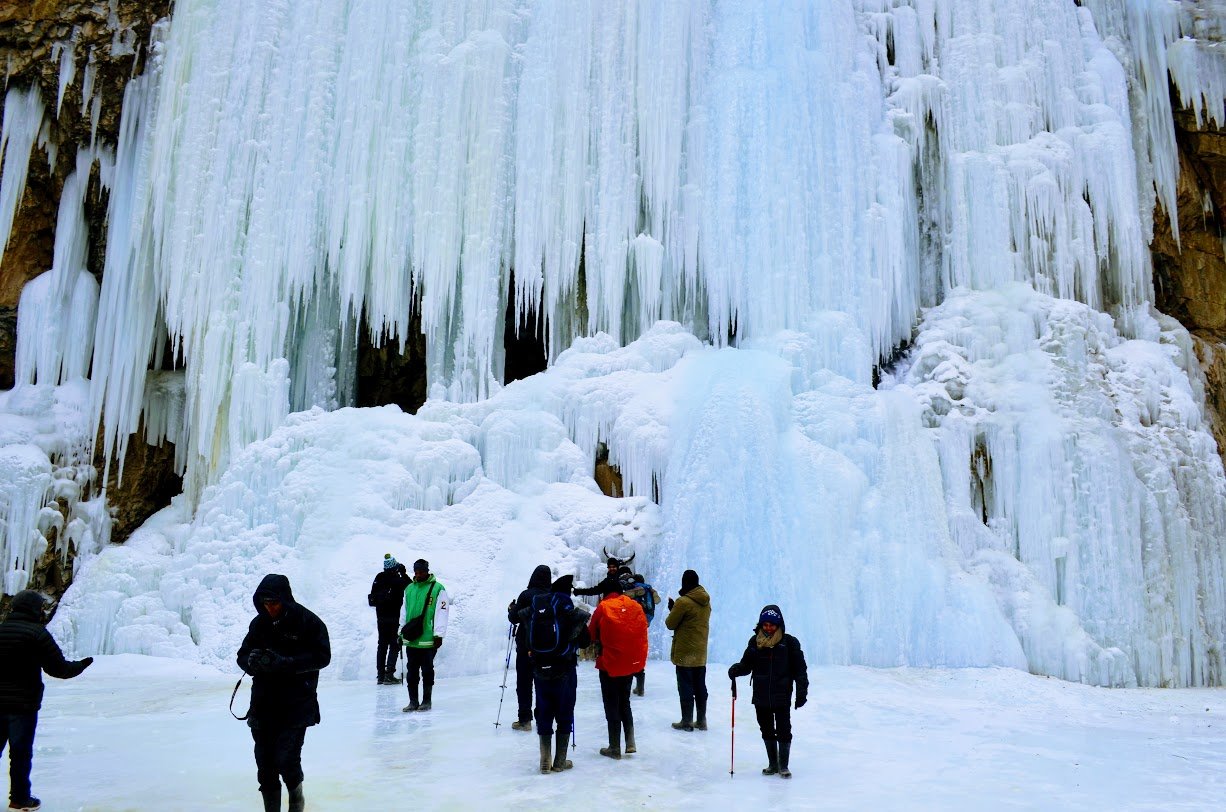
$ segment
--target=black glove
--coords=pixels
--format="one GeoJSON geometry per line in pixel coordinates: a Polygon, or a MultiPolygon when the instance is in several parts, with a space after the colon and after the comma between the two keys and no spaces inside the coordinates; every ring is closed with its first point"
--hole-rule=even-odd
{"type": "Polygon", "coordinates": [[[667,601],[667,607],[670,611],[673,609],[674,605],[674,601],[675,600],[670,597],[667,601]]]}
{"type": "Polygon", "coordinates": [[[292,668],[293,662],[291,658],[282,655],[273,651],[266,652],[270,662],[267,670],[275,673],[284,672],[289,672],[292,668]]]}
{"type": "Polygon", "coordinates": [[[436,650],[441,647],[443,643],[443,638],[439,636],[433,636],[433,645],[436,650]]]}
{"type": "Polygon", "coordinates": [[[738,675],[736,674],[734,666],[730,666],[728,670],[728,677],[734,681],[738,675]]]}
{"type": "Polygon", "coordinates": [[[807,694],[798,693],[796,699],[795,704],[795,708],[799,709],[805,705],[807,701],[807,694]]]}
{"type": "Polygon", "coordinates": [[[267,652],[262,649],[252,649],[248,654],[246,671],[251,674],[262,673],[266,671],[268,662],[267,657],[267,652]]]}
{"type": "Polygon", "coordinates": [[[516,602],[517,601],[513,600],[508,604],[508,611],[509,613],[514,611],[516,606],[516,602]]]}
{"type": "Polygon", "coordinates": [[[93,656],[88,656],[81,661],[83,667],[82,670],[83,670],[93,664],[94,660],[93,656]]]}
{"type": "Polygon", "coordinates": [[[403,575],[407,575],[407,571],[405,565],[401,563],[397,565],[396,570],[403,575]]]}

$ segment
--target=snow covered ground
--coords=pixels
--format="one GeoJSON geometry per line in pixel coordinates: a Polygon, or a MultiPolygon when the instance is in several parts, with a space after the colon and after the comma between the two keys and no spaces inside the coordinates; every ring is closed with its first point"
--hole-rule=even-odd
{"type": "MultiPolygon", "coordinates": [[[[735,775],[729,776],[729,694],[723,666],[709,667],[711,730],[687,734],[670,730],[678,713],[671,665],[654,660],[649,663],[646,697],[633,699],[639,752],[616,763],[597,755],[605,731],[596,676],[590,664],[581,664],[574,770],[546,777],[536,773],[537,737],[510,730],[515,714],[513,687],[508,689],[498,730],[494,726],[501,672],[457,678],[441,673],[431,714],[404,714],[405,690],[368,681],[324,680],[321,684],[322,725],[309,731],[303,756],[309,810],[555,808],[576,804],[600,808],[741,809],[1129,809],[1202,810],[1226,808],[1226,690],[1103,689],[1005,669],[872,669],[860,667],[811,668],[810,704],[793,716],[796,731],[790,782],[759,775],[765,759],[743,679],[737,710],[735,775]]],[[[203,665],[137,655],[102,656],[80,679],[49,684],[36,744],[33,786],[47,810],[251,810],[259,807],[249,733],[226,709],[235,677],[203,665]]],[[[235,705],[245,709],[246,680],[235,705]]]]}

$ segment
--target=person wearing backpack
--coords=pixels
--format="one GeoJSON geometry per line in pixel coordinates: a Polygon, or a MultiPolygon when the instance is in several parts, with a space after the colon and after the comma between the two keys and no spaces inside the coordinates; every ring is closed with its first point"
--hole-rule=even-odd
{"type": "Polygon", "coordinates": [[[411,580],[404,565],[399,562],[388,552],[384,557],[381,571],[375,576],[368,598],[369,605],[375,609],[378,634],[377,660],[378,684],[399,684],[400,678],[394,673],[399,649],[397,641],[399,616],[404,597],[404,592],[411,580]]]}
{"type": "Polygon", "coordinates": [[[793,684],[796,690],[795,709],[806,705],[809,684],[805,659],[799,641],[786,633],[783,617],[778,606],[772,604],[764,607],[741,660],[729,667],[728,674],[733,681],[737,676],[752,675],[752,699],[768,757],[768,767],[762,770],[763,775],[780,775],[783,779],[791,778],[789,762],[792,737],[790,712],[793,684]]]}
{"type": "Polygon", "coordinates": [[[43,672],[58,679],[69,679],[77,676],[94,662],[91,656],[78,661],[66,661],[59,646],[45,627],[46,598],[35,590],[21,590],[13,598],[9,615],[0,625],[0,758],[7,744],[9,752],[10,810],[38,810],[42,803],[31,794],[30,776],[32,765],[36,727],[44,693],[43,672]]]}
{"type": "Polygon", "coordinates": [[[519,615],[521,628],[525,629],[537,700],[535,715],[539,740],[541,773],[561,772],[574,766],[566,757],[567,741],[573,728],[577,686],[577,651],[591,644],[587,623],[587,615],[581,608],[574,605],[570,597],[574,576],[564,575],[553,582],[548,591],[533,595],[529,604],[519,615]],[[551,761],[551,745],[557,744],[551,761]]]}
{"type": "Polygon", "coordinates": [[[531,604],[534,596],[550,592],[551,571],[547,565],[538,565],[533,572],[526,587],[508,607],[508,621],[515,626],[516,668],[516,691],[518,703],[518,712],[517,721],[511,724],[513,730],[530,731],[532,727],[532,708],[534,672],[530,656],[531,650],[528,639],[529,626],[522,615],[531,604]]]}
{"type": "Polygon", "coordinates": [[[589,625],[590,636],[597,646],[596,668],[599,672],[601,691],[608,729],[609,745],[599,751],[601,755],[615,759],[622,758],[621,733],[625,733],[625,753],[636,753],[633,718],[630,701],[630,694],[633,675],[644,669],[648,648],[646,615],[638,603],[612,586],[593,612],[589,625]]]}
{"type": "Polygon", "coordinates": [[[681,706],[681,721],[671,724],[675,730],[707,730],[706,712],[708,695],[705,680],[711,606],[709,594],[699,583],[699,575],[693,570],[685,570],[678,599],[668,601],[669,613],[665,620],[665,626],[674,632],[670,656],[676,670],[677,687],[681,706]],[[696,703],[697,719],[693,718],[696,703]]]}
{"type": "MultiPolygon", "coordinates": [[[[649,627],[654,617],[656,607],[660,601],[660,596],[651,585],[646,582],[643,574],[630,573],[628,567],[623,567],[627,577],[623,578],[623,592],[636,601],[643,608],[649,627]],[[629,589],[624,588],[629,585],[629,589]]],[[[645,669],[634,675],[635,681],[633,693],[638,696],[643,696],[645,692],[645,669]]]]}
{"type": "Polygon", "coordinates": [[[434,661],[438,648],[442,646],[449,615],[449,598],[445,588],[429,570],[429,563],[422,558],[413,563],[413,580],[405,590],[404,618],[405,624],[401,630],[401,637],[406,649],[406,681],[410,702],[403,708],[402,712],[429,711],[432,706],[432,690],[435,679],[434,661]],[[421,701],[417,700],[419,680],[422,687],[421,701]]]}

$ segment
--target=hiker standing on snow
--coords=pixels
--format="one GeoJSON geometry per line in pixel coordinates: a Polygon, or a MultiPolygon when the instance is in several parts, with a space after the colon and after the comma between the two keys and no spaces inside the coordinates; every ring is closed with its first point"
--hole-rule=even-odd
{"type": "Polygon", "coordinates": [[[573,728],[577,683],[577,650],[591,645],[586,612],[572,603],[570,596],[573,576],[566,575],[556,579],[547,592],[543,591],[532,597],[529,604],[519,615],[521,629],[525,629],[537,700],[535,715],[540,749],[540,769],[541,773],[560,772],[573,766],[566,756],[567,741],[573,728]],[[556,722],[556,751],[551,761],[550,754],[551,743],[555,743],[554,728],[556,722]]]}
{"type": "Polygon", "coordinates": [[[400,612],[406,587],[411,582],[405,567],[388,552],[384,557],[381,571],[375,576],[368,598],[369,605],[375,608],[378,633],[377,662],[378,684],[398,684],[400,680],[395,671],[399,647],[397,640],[400,612]]]}
{"type": "Polygon", "coordinates": [[[534,673],[530,655],[531,650],[528,639],[528,626],[520,614],[530,606],[535,595],[550,593],[551,570],[547,565],[538,565],[533,572],[526,587],[508,607],[508,621],[516,626],[515,636],[516,654],[515,666],[516,674],[516,691],[518,703],[518,712],[517,721],[512,724],[512,729],[525,731],[532,730],[532,708],[534,673]]]}
{"type": "Polygon", "coordinates": [[[670,658],[676,669],[676,679],[681,708],[681,721],[671,724],[674,729],[689,731],[695,729],[707,731],[706,712],[708,695],[705,680],[711,606],[708,592],[700,585],[698,574],[693,570],[686,570],[683,574],[678,599],[668,601],[669,613],[665,620],[666,627],[674,632],[670,658]],[[697,719],[693,718],[696,703],[697,719]]]}
{"type": "Polygon", "coordinates": [[[580,588],[573,588],[572,593],[577,596],[605,596],[610,591],[620,591],[621,587],[619,576],[619,569],[624,563],[615,557],[607,557],[607,574],[605,578],[592,587],[580,588]]]}
{"type": "Polygon", "coordinates": [[[405,590],[404,618],[405,624],[401,630],[401,637],[406,648],[406,680],[410,702],[402,710],[406,712],[431,710],[432,689],[435,679],[434,662],[437,650],[442,645],[449,617],[449,598],[445,588],[429,571],[429,563],[422,558],[413,563],[413,580],[405,590]],[[418,700],[418,686],[420,680],[422,687],[421,701],[418,700]]]}
{"type": "Polygon", "coordinates": [[[642,670],[645,664],[648,646],[646,616],[639,604],[629,597],[621,593],[618,586],[612,585],[593,613],[589,626],[589,632],[597,647],[596,667],[599,671],[601,691],[608,729],[609,745],[599,751],[601,755],[616,759],[622,757],[621,732],[625,732],[625,752],[629,754],[636,752],[630,694],[633,675],[642,670]]]}
{"type": "Polygon", "coordinates": [[[808,688],[807,666],[798,639],[785,633],[784,621],[778,605],[767,605],[760,613],[758,624],[740,661],[729,667],[728,674],[733,681],[737,676],[752,675],[752,699],[768,757],[768,767],[761,772],[765,775],[778,775],[790,779],[789,760],[792,738],[790,712],[793,683],[796,689],[795,707],[799,709],[806,703],[808,688]]]}
{"type": "Polygon", "coordinates": [[[252,596],[256,614],[237,653],[237,664],[252,676],[251,701],[247,722],[253,738],[258,781],[266,812],[278,812],[281,807],[281,781],[288,789],[290,812],[302,812],[305,807],[301,753],[307,727],[318,724],[321,718],[317,695],[319,671],[330,663],[330,643],[327,627],[315,614],[294,600],[288,578],[280,574],[267,574],[252,596]]]}
{"type": "Polygon", "coordinates": [[[44,610],[47,601],[41,593],[24,589],[14,596],[9,615],[0,626],[0,757],[8,743],[10,768],[10,810],[38,810],[41,802],[31,794],[30,776],[33,756],[33,743],[44,691],[42,672],[61,680],[77,676],[94,662],[91,656],[79,661],[67,661],[58,645],[45,627],[44,610]]]}
{"type": "MultiPolygon", "coordinates": [[[[628,567],[622,567],[618,570],[622,581],[622,591],[637,602],[643,608],[649,627],[654,617],[656,608],[660,601],[660,596],[651,585],[646,582],[642,574],[631,573],[628,567]]],[[[645,669],[634,675],[635,680],[634,695],[643,696],[645,692],[645,669]]]]}

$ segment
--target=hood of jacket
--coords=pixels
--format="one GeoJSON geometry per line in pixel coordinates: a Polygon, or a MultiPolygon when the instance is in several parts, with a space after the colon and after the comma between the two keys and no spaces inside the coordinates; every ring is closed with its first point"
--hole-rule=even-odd
{"type": "Polygon", "coordinates": [[[693,601],[700,606],[708,606],[710,603],[710,596],[702,585],[697,585],[685,593],[683,597],[693,601]]]}
{"type": "Polygon", "coordinates": [[[263,605],[263,600],[267,598],[276,598],[288,609],[296,605],[287,576],[279,574],[271,573],[265,576],[253,594],[253,603],[258,614],[267,617],[268,614],[263,605]]]}
{"type": "Polygon", "coordinates": [[[561,576],[551,584],[549,591],[555,593],[563,593],[569,595],[573,588],[573,575],[570,574],[561,576]]]}
{"type": "Polygon", "coordinates": [[[550,567],[542,564],[537,566],[534,570],[528,582],[528,588],[531,589],[535,588],[545,590],[549,589],[552,579],[550,567]]]}
{"type": "Polygon", "coordinates": [[[46,599],[41,593],[33,590],[22,590],[12,599],[10,615],[42,623],[44,619],[43,613],[46,599]]]}
{"type": "MultiPolygon", "coordinates": [[[[779,614],[780,620],[779,629],[781,633],[786,633],[786,627],[781,610],[778,605],[768,604],[760,610],[759,615],[769,609],[773,610],[779,614]]],[[[760,631],[760,623],[755,624],[754,631],[756,633],[760,631]]]]}

